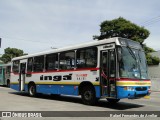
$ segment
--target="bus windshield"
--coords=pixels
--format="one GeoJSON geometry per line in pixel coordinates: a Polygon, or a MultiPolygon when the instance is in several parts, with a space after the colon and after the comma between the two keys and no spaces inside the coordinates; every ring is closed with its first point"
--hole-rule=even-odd
{"type": "Polygon", "coordinates": [[[120,74],[119,74],[121,78],[126,78],[143,79],[148,79],[148,75],[146,63],[145,55],[143,51],[141,50],[143,49],[137,49],[131,48],[127,46],[124,47],[124,46],[118,49],[119,63],[119,68],[120,74]]]}

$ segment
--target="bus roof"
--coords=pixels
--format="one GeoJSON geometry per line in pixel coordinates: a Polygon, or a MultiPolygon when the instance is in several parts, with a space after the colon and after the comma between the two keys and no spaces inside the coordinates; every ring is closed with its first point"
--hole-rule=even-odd
{"type": "Polygon", "coordinates": [[[27,55],[13,58],[12,61],[21,59],[25,59],[31,57],[38,56],[46,54],[56,53],[65,51],[77,49],[87,47],[99,45],[107,43],[117,43],[115,44],[120,45],[119,41],[118,40],[119,37],[116,37],[112,38],[100,40],[98,41],[99,40],[90,41],[92,42],[87,42],[82,44],[70,46],[61,48],[53,49],[46,51],[41,52],[27,55]]]}

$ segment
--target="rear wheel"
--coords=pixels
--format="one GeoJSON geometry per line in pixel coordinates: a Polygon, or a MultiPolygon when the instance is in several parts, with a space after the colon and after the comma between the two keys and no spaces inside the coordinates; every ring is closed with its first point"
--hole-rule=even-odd
{"type": "Polygon", "coordinates": [[[35,84],[31,84],[30,86],[29,84],[29,90],[28,88],[29,94],[31,97],[37,96],[36,95],[36,85],[35,84]]]}
{"type": "Polygon", "coordinates": [[[120,99],[114,99],[108,98],[107,100],[109,103],[114,104],[120,101],[120,99]]]}
{"type": "Polygon", "coordinates": [[[83,103],[87,105],[94,105],[96,102],[97,101],[94,88],[90,86],[86,86],[88,87],[84,87],[82,90],[81,96],[82,98],[83,103]]]}
{"type": "Polygon", "coordinates": [[[10,87],[10,80],[7,80],[7,87],[10,87]]]}

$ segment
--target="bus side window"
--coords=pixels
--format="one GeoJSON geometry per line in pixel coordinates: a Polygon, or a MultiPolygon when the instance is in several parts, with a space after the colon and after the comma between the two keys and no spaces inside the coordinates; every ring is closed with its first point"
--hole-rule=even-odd
{"type": "Polygon", "coordinates": [[[33,58],[28,58],[27,67],[27,72],[32,72],[33,66],[33,58]]]}
{"type": "Polygon", "coordinates": [[[0,74],[2,74],[2,67],[0,67],[0,74]]]}
{"type": "Polygon", "coordinates": [[[13,65],[12,70],[13,73],[18,73],[19,71],[19,61],[17,60],[18,61],[13,61],[13,65]]]}
{"type": "Polygon", "coordinates": [[[11,66],[7,66],[6,69],[6,74],[10,74],[11,70],[11,66]]]}
{"type": "Polygon", "coordinates": [[[48,54],[50,55],[46,55],[46,70],[57,70],[58,68],[58,54],[48,54]]]}
{"type": "Polygon", "coordinates": [[[87,68],[96,67],[97,65],[97,47],[91,47],[93,48],[89,48],[77,50],[77,63],[76,61],[77,65],[77,68],[87,68]]]}
{"type": "Polygon", "coordinates": [[[44,56],[37,56],[39,57],[34,57],[33,71],[36,72],[43,72],[44,68],[44,56]]]}
{"type": "Polygon", "coordinates": [[[75,51],[72,51],[68,52],[60,53],[60,61],[59,65],[61,70],[63,70],[74,69],[75,65],[75,51]]]}

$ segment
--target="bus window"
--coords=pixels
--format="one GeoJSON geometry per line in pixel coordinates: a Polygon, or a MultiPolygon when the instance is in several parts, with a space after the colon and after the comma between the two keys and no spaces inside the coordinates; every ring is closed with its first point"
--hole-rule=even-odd
{"type": "Polygon", "coordinates": [[[57,70],[58,68],[58,54],[48,54],[50,55],[46,55],[46,70],[57,70]]]}
{"type": "Polygon", "coordinates": [[[0,67],[0,74],[2,74],[2,67],[0,67]]]}
{"type": "Polygon", "coordinates": [[[94,48],[90,48],[77,50],[77,68],[87,68],[96,67],[97,65],[97,47],[92,47],[94,48]]]}
{"type": "Polygon", "coordinates": [[[13,61],[13,68],[12,69],[13,73],[18,73],[19,71],[19,61],[13,61]]]}
{"type": "Polygon", "coordinates": [[[71,52],[60,53],[60,69],[64,70],[68,69],[66,70],[70,69],[74,69],[75,65],[75,51],[69,51],[71,52]]]}
{"type": "Polygon", "coordinates": [[[10,74],[11,68],[11,66],[7,66],[6,69],[6,74],[10,74]]]}
{"type": "Polygon", "coordinates": [[[33,58],[28,58],[27,67],[27,72],[32,72],[33,64],[33,58]]]}
{"type": "Polygon", "coordinates": [[[42,72],[44,69],[44,56],[37,56],[39,57],[34,57],[34,61],[33,70],[35,72],[42,72]]]}

